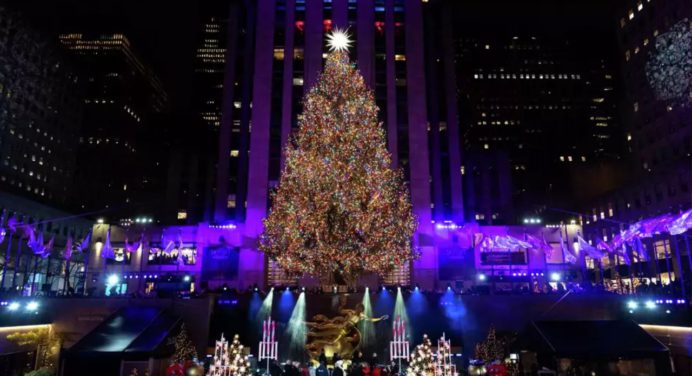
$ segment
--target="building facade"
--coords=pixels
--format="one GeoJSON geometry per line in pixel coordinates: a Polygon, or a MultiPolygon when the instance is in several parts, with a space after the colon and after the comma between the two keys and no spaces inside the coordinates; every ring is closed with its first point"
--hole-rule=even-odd
{"type": "Polygon", "coordinates": [[[78,145],[78,135],[81,122],[82,106],[80,95],[83,85],[57,44],[36,31],[16,13],[0,6],[0,60],[0,144],[0,186],[2,191],[15,193],[37,201],[63,208],[68,205],[69,190],[75,169],[75,152],[78,145]]]}
{"type": "MultiPolygon", "coordinates": [[[[611,239],[636,221],[667,213],[675,214],[692,207],[692,96],[689,61],[676,59],[674,53],[690,54],[692,35],[692,11],[687,1],[629,1],[618,11],[617,24],[620,62],[625,95],[620,109],[626,132],[628,170],[630,173],[625,183],[594,200],[581,214],[587,238],[592,241],[611,239]],[[656,78],[663,72],[666,79],[656,78]]],[[[687,275],[692,267],[691,239],[684,234],[678,236],[656,235],[643,243],[650,261],[641,263],[641,276],[654,282],[661,281],[666,284],[680,279],[683,274],[687,275]]],[[[620,261],[611,257],[600,261],[617,273],[620,261]]]]}
{"type": "MultiPolygon", "coordinates": [[[[82,211],[117,208],[124,205],[130,207],[149,206],[163,188],[162,162],[168,158],[168,154],[163,155],[166,131],[160,116],[168,107],[167,95],[157,77],[142,60],[126,36],[118,33],[100,34],[65,33],[59,36],[60,42],[72,57],[86,86],[86,91],[83,100],[84,108],[83,123],[79,139],[78,162],[73,193],[75,207],[82,211]],[[159,149],[152,147],[154,139],[159,149]]],[[[125,218],[132,213],[124,209],[119,213],[125,218]]]]}

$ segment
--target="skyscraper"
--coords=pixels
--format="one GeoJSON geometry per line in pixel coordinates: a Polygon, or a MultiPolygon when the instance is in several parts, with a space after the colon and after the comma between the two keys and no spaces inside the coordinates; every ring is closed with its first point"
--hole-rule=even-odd
{"type": "Polygon", "coordinates": [[[166,93],[157,77],[139,56],[126,36],[118,33],[100,34],[65,33],[59,36],[60,41],[73,57],[86,84],[83,124],[79,140],[80,144],[74,194],[75,205],[81,210],[89,210],[127,206],[129,211],[120,213],[124,216],[132,215],[131,208],[150,204],[157,199],[162,187],[161,161],[167,159],[168,155],[161,155],[165,131],[160,125],[159,114],[167,110],[168,102],[166,93]]]}
{"type": "MultiPolygon", "coordinates": [[[[615,85],[612,70],[604,59],[585,54],[590,45],[564,39],[553,40],[543,37],[513,37],[493,39],[460,38],[458,59],[464,124],[464,145],[467,150],[500,150],[508,153],[513,184],[512,196],[516,206],[518,218],[503,218],[510,223],[539,210],[536,206],[547,205],[564,206],[574,198],[570,173],[576,165],[587,165],[605,158],[619,158],[616,140],[620,130],[616,115],[615,85]]],[[[469,171],[469,180],[473,180],[473,171],[469,171]]]]}
{"type": "Polygon", "coordinates": [[[57,44],[33,29],[18,14],[0,6],[0,60],[0,143],[0,185],[3,191],[17,193],[37,201],[64,208],[67,204],[75,168],[75,155],[82,110],[81,96],[82,83],[57,44]]]}
{"type": "MultiPolygon", "coordinates": [[[[600,196],[582,211],[586,237],[592,241],[611,239],[634,222],[660,214],[675,213],[692,208],[692,96],[689,60],[692,36],[692,9],[686,0],[673,0],[664,2],[644,1],[629,1],[619,10],[615,21],[618,30],[619,56],[625,95],[620,109],[626,132],[628,175],[625,183],[600,196]]],[[[681,236],[672,237],[660,235],[645,241],[644,245],[652,261],[648,264],[648,276],[670,283],[670,270],[674,268],[676,277],[690,267],[676,256],[679,252],[683,260],[690,259],[689,237],[681,236]]]]}

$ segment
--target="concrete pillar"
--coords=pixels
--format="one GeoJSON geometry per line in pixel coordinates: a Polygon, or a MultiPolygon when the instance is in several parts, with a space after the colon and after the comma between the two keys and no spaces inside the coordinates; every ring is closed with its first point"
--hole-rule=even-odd
{"type": "Polygon", "coordinates": [[[229,18],[226,51],[222,103],[222,113],[221,122],[218,135],[218,148],[216,189],[214,209],[214,220],[218,222],[224,221],[227,216],[227,210],[228,188],[230,157],[231,131],[233,120],[233,106],[235,74],[236,70],[235,65],[235,58],[237,55],[237,45],[238,27],[233,21],[237,19],[239,10],[237,4],[231,4],[229,7],[229,18]]]}
{"type": "Polygon", "coordinates": [[[445,97],[446,105],[446,115],[448,142],[448,148],[451,206],[451,219],[457,223],[464,223],[464,210],[462,186],[460,136],[457,104],[457,89],[456,68],[454,60],[455,51],[452,34],[452,30],[450,18],[450,12],[444,6],[449,3],[442,3],[443,9],[441,13],[442,23],[442,45],[444,72],[445,97]]]}
{"type": "Polygon", "coordinates": [[[386,0],[385,15],[385,38],[386,60],[386,109],[381,109],[386,111],[387,125],[386,123],[388,148],[391,155],[392,168],[398,168],[398,138],[397,105],[396,86],[394,51],[395,53],[395,42],[394,35],[395,31],[394,24],[394,0],[386,0]]]}
{"type": "Polygon", "coordinates": [[[264,255],[256,250],[256,240],[263,230],[262,220],[265,216],[267,211],[270,133],[271,95],[272,81],[273,45],[275,10],[275,0],[258,0],[255,51],[255,71],[253,85],[253,93],[252,128],[250,136],[250,152],[248,176],[247,214],[246,219],[245,234],[248,240],[240,251],[239,274],[240,288],[255,284],[263,284],[264,255]]]}
{"type": "Polygon", "coordinates": [[[374,73],[374,22],[375,18],[374,11],[374,0],[359,0],[357,3],[357,57],[358,68],[363,77],[366,84],[369,88],[374,89],[375,80],[374,73]]]}
{"type": "Polygon", "coordinates": [[[288,140],[292,126],[293,94],[293,74],[295,19],[295,0],[286,0],[284,55],[284,62],[282,102],[281,139],[281,149],[282,151],[280,159],[282,172],[284,167],[285,157],[283,151],[288,140]]]}
{"type": "Polygon", "coordinates": [[[344,29],[349,26],[348,21],[348,0],[332,0],[332,21],[333,27],[338,27],[344,29]]]}
{"type": "Polygon", "coordinates": [[[305,14],[305,38],[304,61],[304,92],[308,92],[316,81],[319,73],[322,68],[323,39],[323,4],[322,0],[306,0],[305,5],[306,9],[305,14]]]}
{"type": "Polygon", "coordinates": [[[434,241],[433,227],[431,223],[430,171],[429,166],[427,120],[427,116],[425,96],[425,75],[423,59],[423,23],[421,11],[421,4],[419,0],[405,0],[405,45],[407,60],[407,81],[409,144],[410,187],[413,210],[418,219],[418,231],[413,243],[421,252],[421,258],[414,263],[414,281],[420,284],[422,288],[434,288],[437,277],[437,251],[434,241]]]}

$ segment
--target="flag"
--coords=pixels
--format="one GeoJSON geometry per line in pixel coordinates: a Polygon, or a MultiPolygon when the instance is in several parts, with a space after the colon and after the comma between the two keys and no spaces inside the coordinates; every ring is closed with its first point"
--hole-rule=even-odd
{"type": "Polygon", "coordinates": [[[577,260],[576,256],[570,251],[566,244],[565,240],[564,240],[562,231],[560,231],[560,244],[563,254],[565,258],[565,262],[574,264],[577,260]]]}
{"type": "Polygon", "coordinates": [[[90,230],[90,232],[86,234],[86,235],[80,243],[78,247],[78,249],[80,252],[84,252],[87,248],[88,249],[91,239],[92,232],[90,230]]]}
{"type": "Polygon", "coordinates": [[[64,254],[64,259],[67,261],[71,260],[73,244],[72,246],[72,237],[70,236],[68,236],[65,247],[64,254]]]}
{"type": "Polygon", "coordinates": [[[604,253],[598,249],[592,246],[584,239],[581,236],[577,235],[578,246],[580,250],[585,251],[588,256],[599,260],[603,257],[604,253]]]}
{"type": "Polygon", "coordinates": [[[141,244],[141,240],[132,244],[131,245],[126,237],[125,242],[125,249],[128,253],[132,253],[138,250],[141,244]]]}
{"type": "Polygon", "coordinates": [[[16,215],[13,214],[8,220],[7,223],[8,228],[12,233],[16,232],[17,228],[19,224],[16,215]]]}
{"type": "Polygon", "coordinates": [[[54,235],[43,248],[43,250],[40,254],[40,257],[43,258],[50,256],[54,243],[54,235]]]}
{"type": "Polygon", "coordinates": [[[32,250],[34,254],[40,254],[42,253],[44,248],[43,239],[43,232],[39,231],[37,238],[33,230],[29,233],[29,239],[28,237],[27,243],[28,247],[32,250]]]}
{"type": "Polygon", "coordinates": [[[678,216],[673,218],[667,225],[667,229],[671,235],[679,235],[685,233],[688,229],[692,228],[692,209],[689,209],[678,216]]]}
{"type": "Polygon", "coordinates": [[[175,243],[173,241],[169,241],[166,245],[164,249],[163,248],[163,252],[170,255],[172,251],[175,247],[175,243]]]}
{"type": "Polygon", "coordinates": [[[106,235],[106,239],[102,248],[101,255],[101,257],[108,259],[114,259],[115,255],[113,249],[111,245],[110,236],[111,231],[110,226],[109,228],[106,235]]]}

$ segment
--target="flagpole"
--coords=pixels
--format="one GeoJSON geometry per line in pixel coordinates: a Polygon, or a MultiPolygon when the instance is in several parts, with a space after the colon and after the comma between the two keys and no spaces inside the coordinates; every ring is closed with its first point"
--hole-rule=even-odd
{"type": "MultiPolygon", "coordinates": [[[[16,289],[17,270],[19,267],[20,262],[20,258],[22,251],[22,237],[21,234],[18,238],[18,248],[15,263],[13,270],[12,289],[16,289]]],[[[27,216],[22,216],[22,221],[21,219],[20,223],[24,223],[23,222],[26,217],[27,216]]],[[[31,232],[34,229],[30,229],[31,232]]]]}
{"type": "Polygon", "coordinates": [[[0,278],[0,288],[4,290],[8,264],[11,258],[11,247],[13,238],[13,234],[14,235],[12,231],[10,231],[7,238],[7,245],[3,264],[2,275],[0,278]]]}

